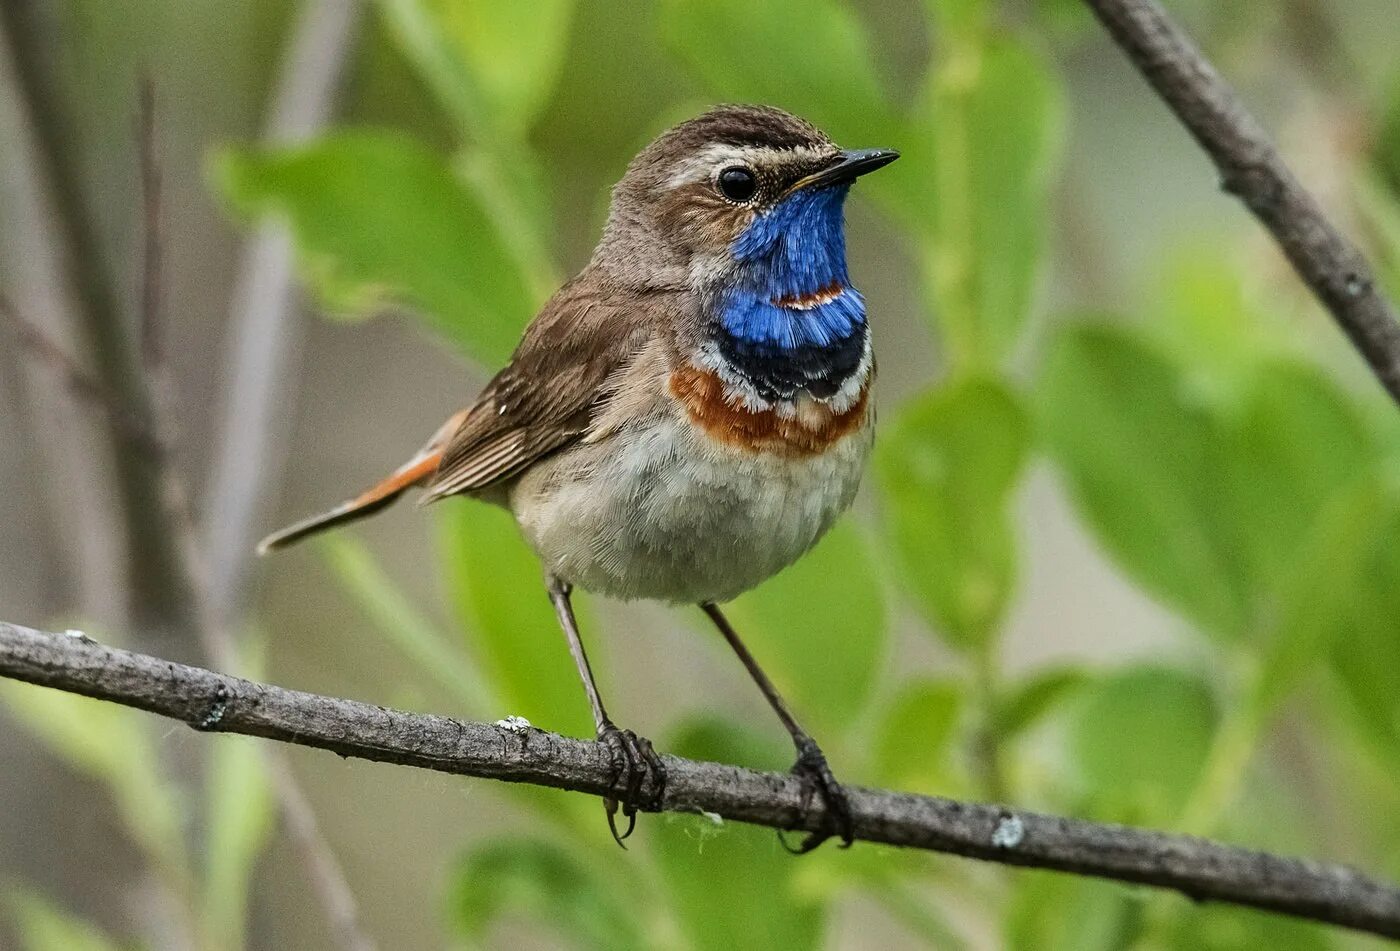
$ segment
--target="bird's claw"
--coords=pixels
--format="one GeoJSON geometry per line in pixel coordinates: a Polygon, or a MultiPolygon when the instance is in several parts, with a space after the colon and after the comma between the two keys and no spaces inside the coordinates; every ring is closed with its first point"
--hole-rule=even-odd
{"type": "Polygon", "coordinates": [[[665,768],[650,741],[629,730],[620,730],[613,723],[605,722],[598,732],[596,739],[608,747],[614,766],[613,789],[621,789],[622,796],[605,798],[604,802],[609,828],[616,842],[625,849],[624,840],[631,835],[635,827],[638,810],[656,811],[660,807],[666,776],[665,768]],[[619,809],[627,820],[627,829],[619,834],[616,819],[619,809]],[[644,790],[650,792],[644,800],[642,795],[644,790]]]}
{"type": "Polygon", "coordinates": [[[809,738],[800,742],[798,748],[799,756],[791,772],[802,779],[803,787],[801,810],[804,818],[811,808],[813,797],[819,795],[825,808],[825,820],[822,827],[809,833],[797,847],[790,846],[780,830],[779,837],[783,847],[793,854],[809,853],[835,834],[840,837],[843,849],[849,847],[854,841],[853,821],[849,802],[844,790],[834,777],[825,756],[815,742],[809,738]]]}

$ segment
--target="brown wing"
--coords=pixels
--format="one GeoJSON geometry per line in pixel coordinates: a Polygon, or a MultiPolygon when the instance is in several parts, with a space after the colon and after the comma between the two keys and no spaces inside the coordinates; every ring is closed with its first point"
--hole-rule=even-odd
{"type": "Polygon", "coordinates": [[[586,272],[561,288],[528,328],[510,363],[491,380],[445,447],[436,474],[428,484],[424,503],[454,494],[477,490],[515,475],[534,462],[584,435],[606,395],[605,381],[637,355],[656,331],[658,316],[668,304],[664,300],[593,278],[586,272]]]}

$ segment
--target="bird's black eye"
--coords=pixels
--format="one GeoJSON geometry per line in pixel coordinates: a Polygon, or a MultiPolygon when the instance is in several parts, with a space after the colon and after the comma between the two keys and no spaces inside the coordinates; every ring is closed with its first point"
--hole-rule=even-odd
{"type": "Polygon", "coordinates": [[[757,189],[757,181],[752,171],[742,166],[734,166],[723,169],[718,176],[718,187],[722,194],[731,201],[740,202],[745,202],[752,198],[757,189]]]}

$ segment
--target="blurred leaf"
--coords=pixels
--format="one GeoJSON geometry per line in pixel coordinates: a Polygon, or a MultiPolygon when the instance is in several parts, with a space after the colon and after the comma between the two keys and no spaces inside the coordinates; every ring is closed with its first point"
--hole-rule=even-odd
{"type": "Polygon", "coordinates": [[[547,240],[552,222],[549,181],[526,137],[553,93],[564,61],[574,6],[573,0],[547,0],[518,4],[471,0],[380,0],[380,8],[396,40],[472,144],[460,157],[456,168],[488,215],[505,247],[510,251],[529,288],[531,309],[543,303],[560,283],[547,240]]]}
{"type": "Polygon", "coordinates": [[[1033,726],[1048,712],[1074,695],[1093,681],[1088,672],[1078,668],[1060,668],[1041,672],[1007,689],[1000,701],[997,717],[997,734],[1009,740],[1033,726]]]}
{"type": "Polygon", "coordinates": [[[882,588],[868,553],[867,542],[848,518],[839,521],[813,550],[795,564],[726,608],[735,627],[797,712],[801,722],[810,721],[817,735],[846,729],[865,704],[884,654],[887,634],[882,588]]]}
{"type": "Polygon", "coordinates": [[[1079,0],[1033,0],[1033,10],[1039,22],[1043,24],[1052,37],[1064,41],[1077,41],[1082,39],[1093,31],[1096,25],[1091,9],[1079,0]]]}
{"type": "Polygon", "coordinates": [[[1290,638],[1314,636],[1285,617],[1298,590],[1301,556],[1313,578],[1338,572],[1329,560],[1348,557],[1346,541],[1327,523],[1338,518],[1356,519],[1342,503],[1372,472],[1380,456],[1374,439],[1351,401],[1331,381],[1309,366],[1283,359],[1257,361],[1246,385],[1218,411],[1191,399],[1184,372],[1124,331],[1082,326],[1065,330],[1052,347],[1040,384],[1038,404],[1050,452],[1066,473],[1079,510],[1114,556],[1139,582],[1215,635],[1276,640],[1281,624],[1295,624],[1290,638]],[[1332,538],[1315,552],[1307,546],[1332,538]]]}
{"type": "Polygon", "coordinates": [[[627,896],[612,892],[600,878],[561,847],[549,842],[526,838],[501,839],[473,849],[458,864],[452,876],[449,897],[450,917],[455,928],[475,943],[485,938],[492,923],[502,914],[515,913],[549,925],[560,939],[579,948],[635,949],[649,946],[638,929],[639,915],[625,903],[627,896]]]}
{"type": "Polygon", "coordinates": [[[1392,295],[1400,294],[1400,190],[1383,182],[1381,170],[1368,170],[1357,176],[1355,185],[1356,205],[1375,237],[1379,250],[1378,256],[1383,266],[1381,279],[1392,295]]]}
{"type": "Polygon", "coordinates": [[[949,35],[957,38],[954,42],[975,42],[977,37],[987,25],[991,6],[988,0],[925,0],[925,4],[934,22],[934,27],[942,42],[947,44],[949,35]]]}
{"type": "Polygon", "coordinates": [[[1212,743],[1219,716],[1210,692],[1200,680],[1181,671],[1162,667],[1143,667],[1112,674],[1086,687],[1072,717],[1069,738],[1078,780],[1082,783],[1097,818],[1140,824],[1159,823],[1175,816],[1194,789],[1212,743]]]}
{"type": "Polygon", "coordinates": [[[1218,526],[1218,534],[1236,536],[1239,561],[1256,600],[1255,611],[1271,617],[1283,580],[1294,571],[1300,546],[1317,531],[1316,523],[1331,500],[1370,472],[1374,454],[1360,417],[1334,384],[1313,369],[1278,360],[1263,366],[1255,375],[1238,423],[1227,432],[1220,461],[1221,486],[1228,519],[1218,526]]]}
{"type": "Polygon", "coordinates": [[[865,145],[880,146],[896,124],[878,85],[865,30],[848,7],[833,0],[776,0],[758,4],[734,0],[665,0],[661,8],[660,27],[665,40],[719,100],[779,104],[830,128],[835,134],[872,136],[865,145]]]}
{"type": "Polygon", "coordinates": [[[1125,951],[1133,945],[1142,925],[1142,900],[1139,894],[1120,884],[1067,875],[1033,871],[1018,874],[1013,898],[1006,925],[1007,951],[1125,951]]]}
{"type": "MultiPolygon", "coordinates": [[[[825,927],[825,907],[816,897],[799,892],[795,881],[802,868],[782,849],[774,831],[730,822],[718,827],[706,816],[667,815],[648,840],[664,878],[670,886],[685,935],[696,948],[729,951],[738,948],[804,949],[818,946],[825,927]]],[[[683,727],[668,745],[680,756],[737,764],[769,762],[775,754],[774,747],[739,729],[707,719],[683,727]]]]}
{"type": "Polygon", "coordinates": [[[1228,908],[1199,904],[1187,905],[1182,901],[1182,914],[1175,916],[1169,947],[1178,951],[1271,951],[1278,948],[1293,951],[1325,951],[1336,946],[1331,939],[1335,929],[1282,916],[1245,908],[1228,908]]]}
{"type": "Polygon", "coordinates": [[[1210,634],[1241,637],[1247,625],[1247,594],[1238,556],[1220,529],[1232,523],[1223,516],[1218,464],[1220,433],[1203,410],[1186,402],[1176,371],[1165,359],[1124,331],[1083,325],[1066,328],[1052,342],[1036,392],[1040,419],[1049,452],[1064,473],[1080,513],[1109,551],[1145,588],[1184,612],[1210,634]]]}
{"type": "Polygon", "coordinates": [[[1288,355],[1292,346],[1276,302],[1256,300],[1260,292],[1249,265],[1228,251],[1222,253],[1219,241],[1194,240],[1173,252],[1161,266],[1161,276],[1151,293],[1152,311],[1143,329],[1161,343],[1189,377],[1191,383],[1222,402],[1238,401],[1261,363],[1288,355]]]}
{"type": "Polygon", "coordinates": [[[268,772],[258,740],[245,737],[227,736],[212,744],[208,769],[208,831],[204,849],[205,863],[202,927],[224,948],[234,951],[245,947],[249,886],[260,855],[275,825],[275,807],[268,772]]]}
{"type": "Polygon", "coordinates": [[[511,352],[532,309],[532,294],[512,254],[478,201],[460,183],[446,162],[406,137],[388,133],[357,132],[334,135],[305,146],[269,152],[228,152],[217,162],[217,180],[228,201],[244,215],[283,217],[295,236],[303,269],[328,308],[343,314],[365,316],[396,302],[417,309],[431,326],[463,350],[487,362],[500,362],[511,352]]]}
{"type": "Polygon", "coordinates": [[[1356,585],[1356,592],[1338,618],[1333,660],[1341,681],[1355,707],[1368,739],[1396,777],[1400,777],[1400,694],[1395,690],[1394,671],[1400,670],[1400,637],[1396,637],[1396,618],[1400,616],[1400,547],[1394,543],[1400,536],[1400,509],[1393,505],[1378,522],[1372,536],[1374,543],[1365,555],[1356,585]]]}
{"type": "Polygon", "coordinates": [[[960,649],[977,649],[995,635],[1009,601],[1016,570],[1015,536],[1011,522],[1012,494],[1025,466],[1030,436],[1028,421],[1014,394],[997,383],[973,379],[933,393],[904,410],[882,440],[876,462],[884,494],[886,528],[906,582],[931,626],[960,649]]]}
{"type": "Polygon", "coordinates": [[[1390,92],[1383,100],[1385,104],[1375,139],[1374,160],[1382,182],[1394,196],[1400,197],[1400,72],[1392,77],[1390,92]]]}
{"type": "Polygon", "coordinates": [[[1028,319],[1048,216],[1049,183],[1058,161],[1064,122],[1063,96],[1057,77],[1043,59],[1009,36],[996,35],[979,43],[959,42],[948,49],[928,94],[926,135],[932,143],[931,173],[935,203],[924,229],[929,237],[924,259],[934,295],[934,309],[955,365],[993,368],[1003,362],[1022,335],[1028,319]]]}
{"type": "Polygon", "coordinates": [[[528,3],[501,3],[490,0],[379,0],[380,10],[399,43],[448,112],[474,137],[521,139],[536,120],[554,90],[564,59],[574,5],[572,0],[534,0],[528,3]]]}
{"type": "Polygon", "coordinates": [[[9,706],[17,721],[74,769],[104,784],[112,798],[127,832],[161,871],[185,887],[191,880],[182,836],[180,804],[172,787],[164,782],[147,715],[141,711],[64,692],[5,680],[0,683],[0,695],[9,706]]]}
{"type": "MultiPolygon", "coordinates": [[[[441,558],[455,611],[470,635],[474,653],[504,706],[498,715],[522,715],[538,727],[575,736],[592,738],[594,731],[585,694],[547,594],[539,561],[522,539],[512,518],[504,511],[480,503],[454,499],[437,506],[441,558]]],[[[608,639],[596,629],[576,593],[574,604],[584,642],[606,700],[608,681],[606,663],[599,663],[608,639]]]]}
{"type": "Polygon", "coordinates": [[[12,913],[23,951],[120,951],[121,945],[108,937],[92,924],[62,910],[39,894],[30,890],[10,885],[7,889],[6,902],[12,913]]]}
{"type": "Polygon", "coordinates": [[[904,686],[884,717],[876,734],[875,772],[870,782],[880,786],[919,792],[935,792],[951,796],[961,787],[960,780],[951,775],[948,759],[961,714],[964,700],[962,688],[956,682],[921,680],[904,686]]]}
{"type": "Polygon", "coordinates": [[[375,562],[368,548],[361,543],[345,535],[325,536],[320,548],[342,585],[394,646],[426,675],[436,680],[474,716],[479,717],[501,708],[502,704],[495,696],[495,691],[452,645],[448,639],[403,593],[375,562]]]}

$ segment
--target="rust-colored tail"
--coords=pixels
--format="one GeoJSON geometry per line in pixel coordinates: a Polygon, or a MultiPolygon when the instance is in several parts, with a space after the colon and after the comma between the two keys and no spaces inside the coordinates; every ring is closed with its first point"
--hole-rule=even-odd
{"type": "Polygon", "coordinates": [[[384,480],[359,495],[323,513],[306,518],[268,536],[259,543],[257,550],[261,556],[288,546],[304,538],[328,529],[372,514],[389,505],[408,489],[426,482],[435,474],[441,457],[439,448],[419,454],[384,480]]]}

